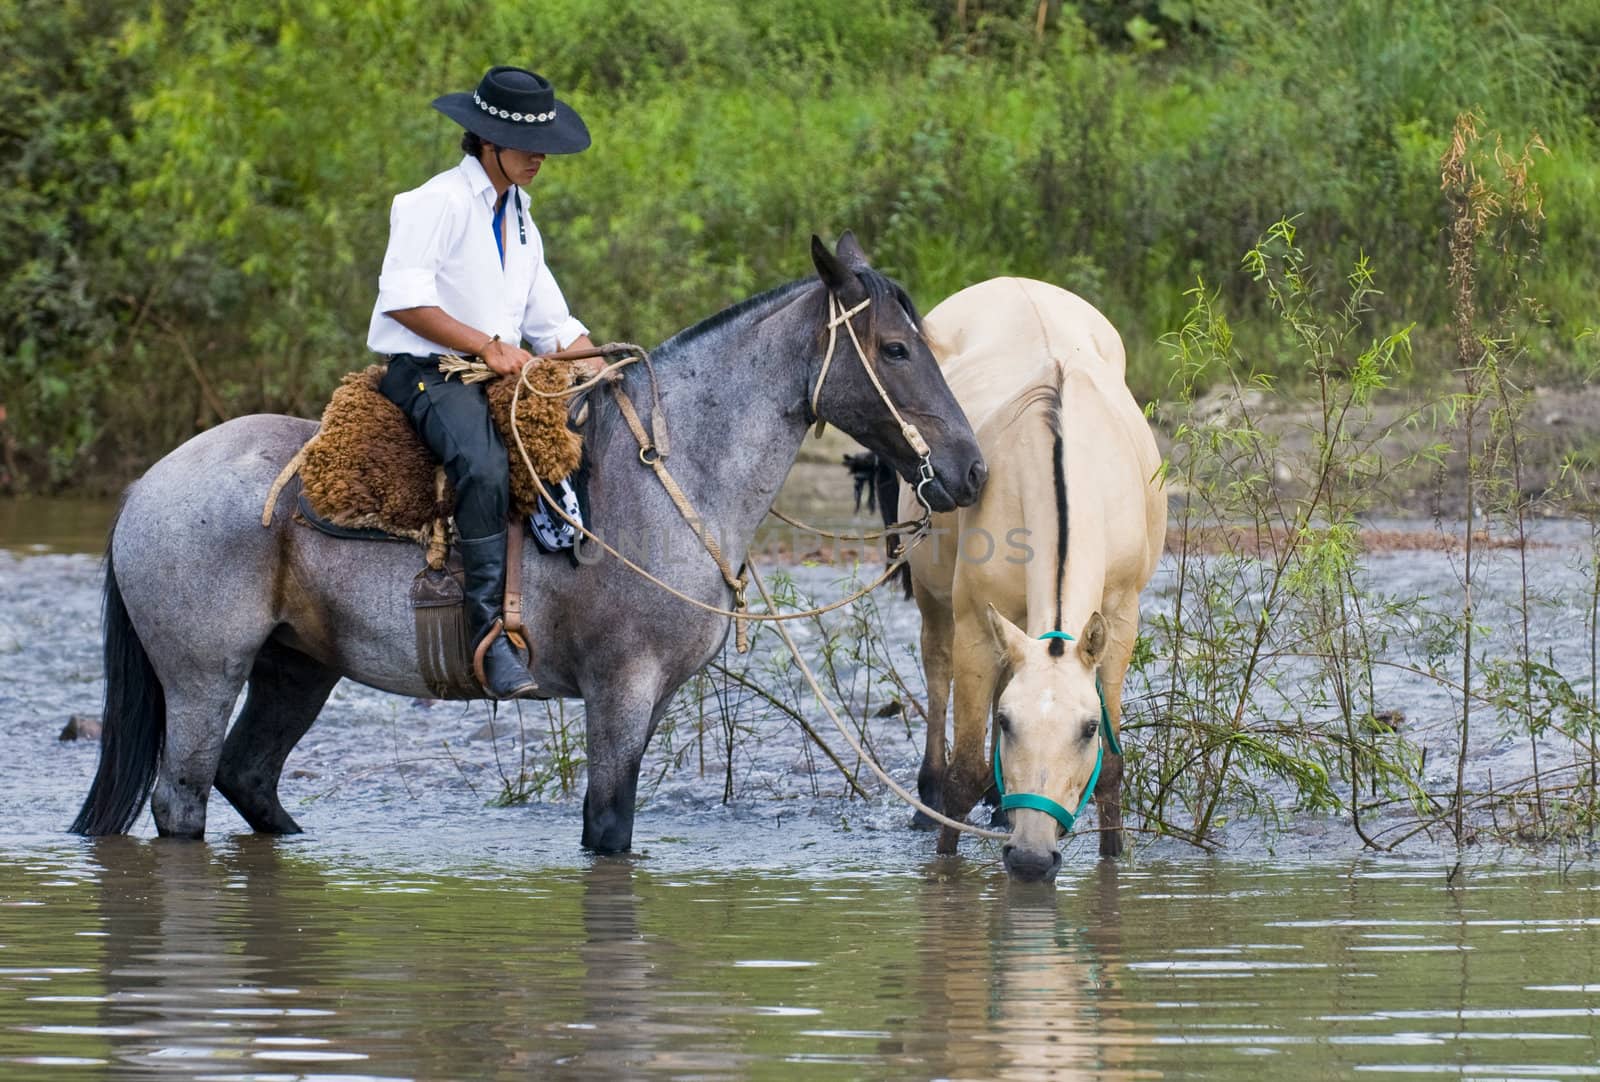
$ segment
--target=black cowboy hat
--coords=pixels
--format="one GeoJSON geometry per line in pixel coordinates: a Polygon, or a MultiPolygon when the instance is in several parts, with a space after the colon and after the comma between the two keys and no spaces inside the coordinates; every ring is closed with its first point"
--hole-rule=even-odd
{"type": "Polygon", "coordinates": [[[577,153],[589,147],[591,139],[584,122],[568,104],[557,100],[551,82],[533,72],[513,66],[496,66],[484,75],[476,91],[447,94],[435,99],[432,106],[490,144],[504,148],[549,154],[577,153]]]}

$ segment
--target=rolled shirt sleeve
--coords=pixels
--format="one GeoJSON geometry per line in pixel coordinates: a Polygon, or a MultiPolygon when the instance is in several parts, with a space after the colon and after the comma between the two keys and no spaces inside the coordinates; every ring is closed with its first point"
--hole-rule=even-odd
{"type": "Polygon", "coordinates": [[[547,263],[541,257],[537,262],[522,320],[521,334],[538,354],[565,348],[578,338],[588,333],[588,328],[572,315],[562,292],[547,263]]]}
{"type": "Polygon", "coordinates": [[[440,268],[455,243],[455,234],[463,225],[459,211],[447,194],[434,188],[426,187],[397,195],[393,201],[390,219],[390,237],[379,279],[379,294],[375,310],[384,313],[413,308],[441,306],[438,280],[440,268]]]}

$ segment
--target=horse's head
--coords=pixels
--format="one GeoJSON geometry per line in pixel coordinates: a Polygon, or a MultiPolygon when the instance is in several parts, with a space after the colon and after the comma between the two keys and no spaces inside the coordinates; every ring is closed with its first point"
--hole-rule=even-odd
{"type": "Polygon", "coordinates": [[[1062,860],[1056,843],[1088,805],[1105,753],[1117,751],[1104,714],[1097,672],[1107,641],[1106,621],[1096,611],[1076,637],[1057,632],[1040,639],[1032,638],[990,606],[987,613],[1004,674],[995,705],[995,774],[1003,808],[1011,815],[1012,835],[1003,848],[1004,863],[1011,875],[1024,880],[1053,880],[1062,860]]]}
{"type": "Polygon", "coordinates": [[[889,462],[906,482],[919,487],[920,495],[933,510],[946,511],[975,502],[988,473],[975,436],[949,388],[922,333],[918,315],[902,287],[873,269],[851,233],[845,232],[834,253],[813,236],[812,257],[829,299],[824,351],[810,380],[810,405],[817,418],[832,423],[889,462]]]}

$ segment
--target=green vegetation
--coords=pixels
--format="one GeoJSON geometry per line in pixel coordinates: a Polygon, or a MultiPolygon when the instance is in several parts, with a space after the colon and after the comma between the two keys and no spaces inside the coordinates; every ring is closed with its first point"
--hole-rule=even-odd
{"type": "MultiPolygon", "coordinates": [[[[806,238],[852,228],[925,307],[973,280],[1009,273],[1049,279],[1085,294],[1123,329],[1141,397],[1165,391],[1168,361],[1156,341],[1181,324],[1198,276],[1243,313],[1265,311],[1237,259],[1273,221],[1292,215],[1302,242],[1337,267],[1371,255],[1390,291],[1369,300],[1372,325],[1415,324],[1412,378],[1435,379],[1454,362],[1439,162],[1458,113],[1476,109],[1487,131],[1539,132],[1547,149],[1529,167],[1544,193],[1543,260],[1519,276],[1544,307],[1529,315],[1529,366],[1539,380],[1571,379],[1600,349],[1581,329],[1600,323],[1599,7],[1581,0],[1502,6],[1483,0],[1314,0],[1289,6],[1261,0],[1046,0],[806,0],[802,2],[549,0],[539,4],[133,2],[122,0],[0,0],[0,489],[118,484],[199,428],[248,411],[317,412],[338,375],[360,363],[392,196],[455,160],[456,128],[427,107],[434,94],[470,86],[490,62],[523,61],[551,75],[597,134],[592,152],[552,163],[534,186],[535,210],[568,296],[600,337],[652,342],[760,288],[807,273],[806,238]]],[[[1293,344],[1266,331],[1239,346],[1266,372],[1295,372],[1270,360],[1293,344]]]]}

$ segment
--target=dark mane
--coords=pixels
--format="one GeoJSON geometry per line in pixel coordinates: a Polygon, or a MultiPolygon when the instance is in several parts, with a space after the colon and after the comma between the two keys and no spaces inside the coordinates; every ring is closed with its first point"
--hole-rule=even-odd
{"type": "Polygon", "coordinates": [[[734,304],[675,334],[658,347],[656,353],[669,352],[706,334],[712,333],[754,309],[814,283],[816,279],[802,279],[783,284],[734,304]]]}
{"type": "MultiPolygon", "coordinates": [[[[1069,536],[1069,498],[1065,470],[1062,419],[1064,404],[1065,370],[1058,364],[1053,364],[1053,371],[1038,381],[1022,389],[1011,401],[1012,413],[1006,425],[1013,425],[1030,412],[1039,412],[1052,436],[1052,472],[1057,521],[1057,569],[1055,630],[1062,631],[1062,595],[1069,536]]],[[[1062,657],[1066,651],[1063,640],[1054,637],[1048,645],[1051,657],[1062,657]]]]}
{"type": "MultiPolygon", "coordinates": [[[[785,283],[736,303],[675,334],[650,351],[653,364],[671,363],[673,355],[702,336],[713,333],[757,308],[769,305],[818,282],[814,277],[785,283]]],[[[589,416],[583,430],[585,461],[591,461],[605,442],[614,426],[622,422],[615,397],[600,387],[588,394],[589,416]]],[[[643,410],[646,404],[640,398],[648,393],[647,375],[641,364],[623,369],[621,386],[643,410]]]]}
{"type": "MultiPolygon", "coordinates": [[[[652,360],[658,364],[669,360],[677,351],[701,337],[715,332],[756,309],[787,298],[819,283],[814,276],[782,284],[732,305],[675,334],[651,351],[652,360]]],[[[871,302],[866,311],[868,318],[864,326],[858,322],[855,327],[865,343],[876,335],[879,312],[888,304],[898,305],[920,333],[923,326],[922,319],[912,299],[898,283],[874,269],[866,266],[856,272],[871,302]]],[[[590,415],[584,431],[585,459],[597,451],[618,414],[614,398],[611,394],[596,393],[589,395],[590,415]]],[[[624,370],[622,387],[632,394],[644,386],[644,374],[635,366],[624,370]]],[[[819,346],[827,338],[826,318],[819,318],[817,330],[819,346]]]]}

